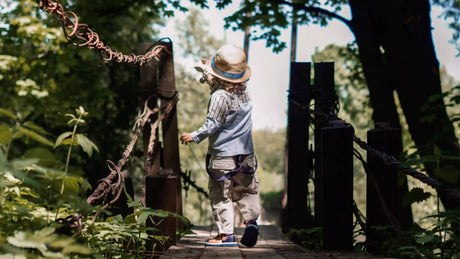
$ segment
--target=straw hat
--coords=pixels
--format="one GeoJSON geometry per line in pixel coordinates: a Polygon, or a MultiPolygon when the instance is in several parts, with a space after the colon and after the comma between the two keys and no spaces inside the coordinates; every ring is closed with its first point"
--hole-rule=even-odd
{"type": "Polygon", "coordinates": [[[195,66],[195,69],[200,72],[206,71],[214,76],[226,81],[236,83],[248,81],[251,75],[251,71],[250,67],[246,64],[246,55],[244,51],[239,47],[235,45],[231,44],[226,44],[220,48],[212,58],[206,59],[202,59],[200,63],[195,66]]]}

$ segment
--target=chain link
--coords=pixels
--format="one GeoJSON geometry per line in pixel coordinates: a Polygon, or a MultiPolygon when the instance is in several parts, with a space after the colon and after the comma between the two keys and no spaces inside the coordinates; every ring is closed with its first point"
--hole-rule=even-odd
{"type": "Polygon", "coordinates": [[[39,8],[49,13],[56,15],[59,20],[66,39],[74,45],[81,47],[85,46],[91,49],[95,49],[102,56],[103,60],[107,62],[113,60],[120,63],[129,63],[142,65],[154,59],[159,61],[159,56],[162,51],[171,52],[168,48],[169,44],[165,44],[166,40],[171,41],[168,38],[162,39],[153,45],[149,51],[143,55],[135,55],[134,53],[128,54],[124,54],[105,45],[100,39],[98,34],[89,28],[88,24],[79,23],[77,14],[71,11],[66,11],[62,5],[58,1],[44,0],[39,0],[39,8]]]}

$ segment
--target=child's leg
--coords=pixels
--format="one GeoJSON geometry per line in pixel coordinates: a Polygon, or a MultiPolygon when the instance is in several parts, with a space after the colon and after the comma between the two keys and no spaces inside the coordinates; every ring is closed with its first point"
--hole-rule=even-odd
{"type": "Polygon", "coordinates": [[[229,195],[229,187],[231,184],[231,180],[217,181],[210,177],[209,178],[209,185],[208,183],[209,190],[209,194],[213,216],[217,226],[218,234],[230,234],[234,232],[234,218],[233,203],[229,195]]]}
{"type": "Polygon", "coordinates": [[[243,173],[239,173],[233,177],[233,195],[240,198],[237,203],[245,221],[246,226],[242,237],[240,241],[242,244],[248,247],[253,247],[257,242],[259,232],[258,227],[256,221],[260,214],[260,202],[258,194],[258,182],[256,174],[248,175],[243,173]]]}
{"type": "MultiPolygon", "coordinates": [[[[209,188],[211,205],[213,216],[217,226],[219,234],[230,234],[234,232],[234,213],[231,192],[231,186],[232,182],[230,179],[221,181],[217,181],[210,176],[208,186],[209,188]]],[[[236,165],[233,157],[211,157],[208,170],[216,176],[219,177],[234,169],[236,165]]]]}
{"type": "MultiPolygon", "coordinates": [[[[254,220],[258,218],[260,214],[260,201],[258,193],[259,189],[259,182],[256,174],[248,174],[240,172],[236,175],[232,177],[233,184],[232,187],[232,200],[237,203],[240,210],[245,221],[245,223],[249,220],[254,220]]],[[[242,163],[244,167],[255,168],[256,166],[256,158],[254,154],[250,154],[252,155],[248,155],[242,163]]]]}
{"type": "Polygon", "coordinates": [[[238,206],[245,221],[245,223],[250,220],[256,220],[260,215],[260,201],[258,193],[258,187],[259,183],[256,174],[248,175],[243,173],[239,173],[232,178],[233,182],[233,200],[237,202],[238,206]]]}

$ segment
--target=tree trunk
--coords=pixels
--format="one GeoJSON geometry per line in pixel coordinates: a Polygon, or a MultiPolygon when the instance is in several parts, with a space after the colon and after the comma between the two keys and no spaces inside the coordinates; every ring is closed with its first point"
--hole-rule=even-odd
{"type": "MultiPolygon", "coordinates": [[[[353,15],[352,25],[356,38],[370,92],[370,98],[374,111],[373,118],[375,123],[382,122],[390,123],[391,127],[400,127],[392,91],[396,90],[413,140],[422,156],[433,156],[433,148],[436,144],[443,153],[458,156],[460,152],[452,124],[448,118],[443,100],[441,96],[441,86],[439,74],[439,64],[437,60],[431,34],[430,7],[429,0],[374,1],[362,0],[350,0],[350,5],[353,15]]],[[[449,183],[459,187],[459,179],[451,176],[459,175],[459,162],[443,160],[441,167],[451,166],[450,177],[439,178],[435,177],[435,163],[425,163],[424,166],[429,174],[444,183],[449,183]]],[[[441,192],[440,195],[444,205],[452,203],[448,201],[449,197],[441,192]]]]}

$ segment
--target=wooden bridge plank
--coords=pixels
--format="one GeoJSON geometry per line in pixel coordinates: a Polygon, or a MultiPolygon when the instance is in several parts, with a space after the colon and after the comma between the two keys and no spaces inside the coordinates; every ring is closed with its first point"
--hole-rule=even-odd
{"type": "Polygon", "coordinates": [[[170,247],[164,254],[160,256],[160,259],[182,258],[201,258],[206,259],[210,258],[253,259],[259,258],[270,259],[295,258],[318,259],[367,259],[372,258],[376,259],[381,257],[363,254],[364,253],[333,251],[316,251],[308,250],[290,241],[285,235],[281,233],[277,226],[271,225],[263,225],[259,226],[260,231],[259,239],[255,247],[249,248],[239,243],[244,232],[244,228],[236,228],[236,234],[238,242],[238,246],[234,247],[205,247],[205,242],[211,237],[216,235],[215,230],[210,226],[201,227],[197,226],[192,227],[192,231],[196,233],[187,235],[181,238],[176,245],[170,247]]]}
{"type": "MultiPolygon", "coordinates": [[[[270,241],[270,235],[264,235],[270,228],[276,226],[259,226],[260,233],[257,244],[253,247],[249,248],[239,243],[239,248],[243,258],[248,259],[260,258],[269,259],[275,259],[286,258],[278,254],[276,250],[272,248],[272,245],[270,241]]],[[[240,240],[244,232],[244,228],[236,228],[236,233],[238,241],[240,240]]]]}
{"type": "Polygon", "coordinates": [[[208,240],[211,229],[211,226],[195,226],[191,229],[196,234],[189,234],[183,237],[178,241],[176,245],[170,247],[164,254],[160,256],[161,259],[172,258],[200,258],[204,251],[204,243],[208,240]]]}
{"type": "MultiPolygon", "coordinates": [[[[238,247],[239,246],[229,247],[218,247],[206,246],[201,257],[202,258],[223,258],[238,259],[242,259],[241,253],[238,247]]],[[[206,241],[213,237],[217,236],[217,230],[215,226],[211,226],[211,230],[206,239],[206,241]]]]}

